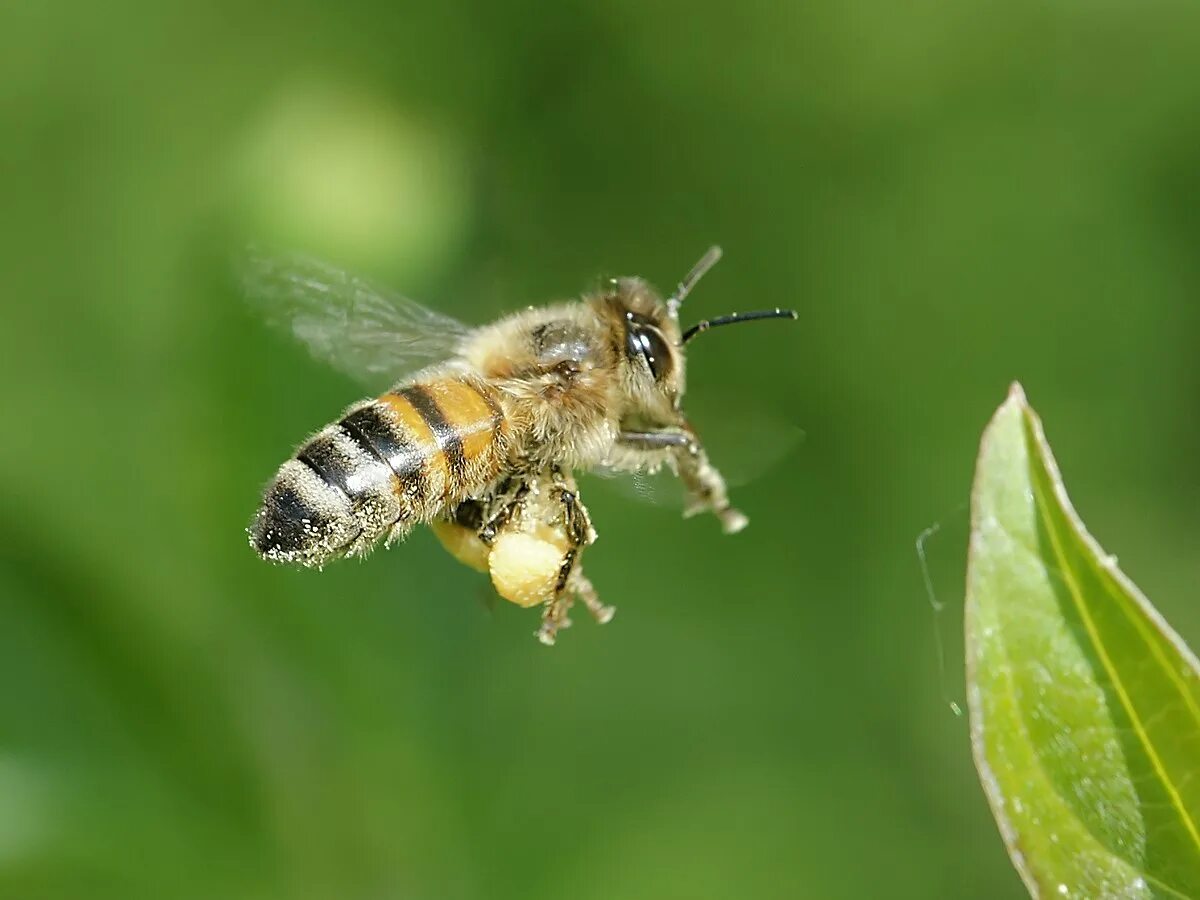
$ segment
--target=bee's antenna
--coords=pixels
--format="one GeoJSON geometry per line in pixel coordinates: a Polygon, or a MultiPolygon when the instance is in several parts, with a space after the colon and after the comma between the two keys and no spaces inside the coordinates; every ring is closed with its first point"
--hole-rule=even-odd
{"type": "Polygon", "coordinates": [[[676,316],[679,307],[695,285],[719,260],[723,253],[719,246],[715,245],[709,248],[678,285],[675,291],[666,301],[671,316],[676,316]]]}
{"type": "Polygon", "coordinates": [[[797,311],[786,309],[776,308],[774,309],[732,314],[702,321],[691,327],[683,333],[681,343],[686,344],[689,340],[697,335],[714,327],[763,319],[769,319],[784,318],[794,320],[798,318],[797,311]]]}

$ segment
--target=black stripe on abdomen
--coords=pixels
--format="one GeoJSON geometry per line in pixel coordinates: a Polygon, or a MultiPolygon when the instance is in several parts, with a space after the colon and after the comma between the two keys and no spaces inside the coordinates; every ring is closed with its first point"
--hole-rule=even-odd
{"type": "Polygon", "coordinates": [[[435,438],[440,449],[445,453],[451,482],[447,487],[447,495],[461,488],[466,478],[466,464],[463,443],[458,433],[448,420],[432,394],[421,385],[413,385],[394,391],[409,402],[429,427],[435,438]]]}
{"type": "Polygon", "coordinates": [[[427,480],[424,455],[419,447],[409,441],[401,434],[397,425],[388,420],[377,406],[371,404],[359,408],[342,419],[339,424],[349,437],[367,452],[386,464],[401,483],[404,494],[417,506],[423,503],[427,494],[427,480]]]}
{"type": "Polygon", "coordinates": [[[296,455],[296,459],[310,468],[329,486],[339,490],[348,497],[353,496],[347,482],[347,461],[337,452],[332,434],[321,433],[308,442],[296,455]]]}

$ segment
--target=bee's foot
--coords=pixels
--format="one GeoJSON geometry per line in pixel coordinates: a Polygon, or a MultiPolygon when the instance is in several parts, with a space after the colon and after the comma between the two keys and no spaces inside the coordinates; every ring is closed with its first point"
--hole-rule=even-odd
{"type": "Polygon", "coordinates": [[[556,642],[557,636],[559,631],[567,629],[573,624],[571,619],[565,617],[557,620],[547,617],[543,621],[541,626],[535,635],[540,642],[546,646],[554,646],[556,642]]]}
{"type": "Polygon", "coordinates": [[[699,514],[710,512],[717,517],[725,534],[735,534],[744,529],[748,524],[748,519],[741,511],[729,506],[717,507],[708,502],[701,500],[692,503],[685,507],[683,514],[683,518],[689,518],[699,514]]]}
{"type": "Polygon", "coordinates": [[[589,610],[598,624],[606,624],[611,621],[615,614],[616,610],[616,606],[599,604],[593,608],[589,606],[589,610]]]}
{"type": "Polygon", "coordinates": [[[546,646],[554,646],[559,631],[571,627],[572,622],[568,615],[572,599],[567,593],[561,593],[545,605],[542,618],[542,625],[535,634],[539,641],[546,646]]]}
{"type": "Polygon", "coordinates": [[[748,524],[748,518],[740,511],[731,507],[727,507],[716,512],[721,524],[724,534],[736,534],[745,528],[748,524]]]}
{"type": "Polygon", "coordinates": [[[586,607],[591,615],[597,623],[603,625],[611,621],[617,611],[615,606],[603,604],[599,600],[594,594],[590,595],[584,594],[582,598],[586,607]]]}
{"type": "Polygon", "coordinates": [[[617,609],[613,606],[602,604],[594,587],[588,579],[577,573],[574,585],[574,589],[592,616],[598,624],[606,624],[611,621],[617,609]]]}

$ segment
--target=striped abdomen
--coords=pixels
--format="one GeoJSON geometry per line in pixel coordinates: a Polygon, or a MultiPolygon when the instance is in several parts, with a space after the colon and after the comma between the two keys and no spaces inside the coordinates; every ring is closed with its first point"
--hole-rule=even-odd
{"type": "Polygon", "coordinates": [[[444,509],[486,486],[498,475],[507,455],[508,423],[495,391],[479,380],[468,376],[451,376],[397,387],[382,397],[353,406],[342,419],[316,434],[281,468],[265,492],[264,501],[249,530],[253,547],[266,559],[317,565],[342,555],[362,555],[384,535],[401,536],[415,524],[432,520],[444,509]]]}

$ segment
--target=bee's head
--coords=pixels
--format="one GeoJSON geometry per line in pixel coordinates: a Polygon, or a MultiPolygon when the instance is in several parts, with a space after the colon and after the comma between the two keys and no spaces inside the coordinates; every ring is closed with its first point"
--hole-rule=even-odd
{"type": "Polygon", "coordinates": [[[649,413],[678,409],[685,385],[685,359],[684,346],[690,339],[714,326],[763,318],[797,318],[794,311],[777,309],[730,315],[700,322],[685,330],[681,328],[678,316],[679,308],[695,284],[721,257],[721,248],[714,246],[701,258],[669,297],[664,299],[641,278],[612,278],[605,287],[604,298],[609,306],[622,356],[623,379],[627,394],[649,413]]]}
{"type": "Polygon", "coordinates": [[[605,286],[604,297],[611,329],[611,337],[625,394],[638,407],[647,411],[669,411],[677,408],[684,389],[684,356],[680,326],[665,300],[640,277],[612,278],[605,286]]]}

